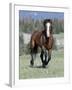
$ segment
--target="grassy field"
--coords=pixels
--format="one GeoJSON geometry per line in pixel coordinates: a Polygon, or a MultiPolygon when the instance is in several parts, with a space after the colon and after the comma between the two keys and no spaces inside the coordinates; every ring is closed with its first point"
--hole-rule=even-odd
{"type": "Polygon", "coordinates": [[[52,53],[52,57],[51,61],[50,61],[48,66],[45,68],[40,67],[42,66],[42,65],[39,55],[39,53],[37,56],[35,62],[34,67],[30,67],[30,56],[28,55],[23,55],[19,57],[20,61],[19,59],[20,66],[19,64],[19,78],[22,79],[37,78],[46,78],[50,77],[48,78],[53,77],[63,77],[64,75],[64,51],[62,50],[56,50],[55,52],[55,49],[52,53]]]}

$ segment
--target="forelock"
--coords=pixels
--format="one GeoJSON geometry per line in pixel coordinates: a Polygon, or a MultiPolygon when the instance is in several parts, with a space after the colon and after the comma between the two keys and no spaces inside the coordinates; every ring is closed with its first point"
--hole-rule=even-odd
{"type": "Polygon", "coordinates": [[[51,23],[52,25],[52,20],[50,19],[45,19],[43,23],[44,27],[46,24],[47,23],[51,23]]]}

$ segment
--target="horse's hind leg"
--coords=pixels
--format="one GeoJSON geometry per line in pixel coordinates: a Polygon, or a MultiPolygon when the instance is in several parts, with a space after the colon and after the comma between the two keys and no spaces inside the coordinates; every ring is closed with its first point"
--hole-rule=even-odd
{"type": "Polygon", "coordinates": [[[31,51],[31,60],[30,63],[32,67],[34,64],[34,59],[33,48],[31,51]]]}
{"type": "Polygon", "coordinates": [[[35,56],[34,51],[35,43],[33,39],[31,42],[31,59],[30,63],[32,67],[34,64],[34,60],[35,56]]]}

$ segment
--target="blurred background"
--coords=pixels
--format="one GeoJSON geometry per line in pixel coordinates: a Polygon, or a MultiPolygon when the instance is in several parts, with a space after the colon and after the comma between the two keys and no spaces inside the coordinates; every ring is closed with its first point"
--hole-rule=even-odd
{"type": "Polygon", "coordinates": [[[39,30],[39,31],[44,29],[43,24],[44,19],[52,19],[53,24],[52,28],[53,26],[53,33],[55,42],[54,45],[53,49],[60,50],[58,49],[63,49],[64,45],[64,13],[62,12],[43,12],[39,11],[41,12],[37,11],[28,11],[20,10],[19,13],[19,55],[28,54],[29,54],[29,45],[32,32],[37,31],[35,30],[39,30]]]}

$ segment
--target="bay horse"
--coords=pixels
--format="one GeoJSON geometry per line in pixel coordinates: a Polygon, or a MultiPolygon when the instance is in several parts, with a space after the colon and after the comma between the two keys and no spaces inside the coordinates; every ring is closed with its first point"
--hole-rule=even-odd
{"type": "Polygon", "coordinates": [[[51,55],[53,44],[54,39],[53,38],[53,33],[52,24],[52,20],[50,19],[45,19],[43,23],[44,27],[45,28],[41,31],[37,31],[33,32],[33,33],[31,37],[30,43],[31,55],[31,59],[30,63],[32,67],[34,64],[34,57],[36,54],[39,46],[41,48],[41,52],[40,56],[42,63],[42,67],[46,67],[46,66],[49,62],[51,59],[51,55]]]}

